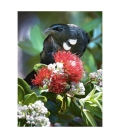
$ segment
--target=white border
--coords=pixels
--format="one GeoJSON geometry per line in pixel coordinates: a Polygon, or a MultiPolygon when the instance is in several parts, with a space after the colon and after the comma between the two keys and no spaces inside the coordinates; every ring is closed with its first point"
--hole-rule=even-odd
{"type": "Polygon", "coordinates": [[[119,49],[120,45],[119,38],[120,37],[119,32],[119,28],[120,22],[118,13],[119,13],[118,7],[119,5],[118,1],[110,1],[94,0],[86,1],[88,0],[68,1],[55,1],[49,0],[51,1],[42,1],[44,2],[33,0],[35,1],[27,0],[17,0],[17,6],[15,1],[7,1],[1,2],[1,10],[0,15],[1,19],[0,24],[1,29],[0,30],[0,42],[1,50],[0,59],[1,68],[0,66],[1,77],[0,81],[1,87],[0,97],[1,111],[0,115],[1,119],[1,135],[4,137],[15,137],[19,138],[24,137],[30,138],[37,137],[80,137],[89,138],[95,137],[99,138],[104,137],[113,137],[117,138],[119,134],[118,132],[119,126],[120,109],[119,106],[120,102],[119,101],[119,95],[120,91],[118,85],[119,87],[119,74],[120,68],[119,63],[120,65],[119,57],[120,53],[119,49]],[[16,125],[16,114],[17,106],[16,108],[17,99],[16,101],[17,93],[17,85],[16,87],[17,81],[17,11],[62,11],[103,11],[103,74],[104,83],[103,81],[104,90],[103,105],[104,110],[103,115],[103,127],[90,128],[88,127],[82,127],[50,128],[18,128],[16,125]]]}

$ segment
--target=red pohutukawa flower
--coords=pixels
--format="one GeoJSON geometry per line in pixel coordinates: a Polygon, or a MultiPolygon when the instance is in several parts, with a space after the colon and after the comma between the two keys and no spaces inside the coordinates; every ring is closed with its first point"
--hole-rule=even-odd
{"type": "Polygon", "coordinates": [[[60,93],[65,92],[67,81],[67,76],[66,78],[65,74],[62,74],[54,73],[51,79],[51,81],[49,87],[49,91],[57,94],[60,93]]]}
{"type": "Polygon", "coordinates": [[[55,54],[54,55],[55,62],[59,62],[63,63],[65,73],[67,73],[69,78],[69,81],[75,82],[79,82],[81,79],[83,75],[83,66],[82,62],[77,55],[73,54],[69,51],[68,52],[64,51],[60,51],[55,54]]]}
{"type": "Polygon", "coordinates": [[[74,82],[77,83],[81,80],[83,73],[83,66],[82,62],[77,55],[73,54],[70,52],[62,51],[60,51],[56,53],[55,52],[54,57],[56,64],[51,64],[52,69],[50,69],[46,67],[44,67],[37,72],[37,75],[35,75],[35,79],[32,80],[32,83],[37,86],[42,87],[45,85],[47,85],[48,91],[51,92],[58,94],[64,92],[65,92],[67,84],[68,85],[70,85],[70,82],[74,82]],[[60,63],[62,63],[62,66],[61,64],[57,64],[57,62],[60,63]]]}
{"type": "Polygon", "coordinates": [[[47,68],[44,67],[38,71],[37,74],[36,76],[35,74],[35,79],[32,80],[32,82],[34,85],[41,86],[42,87],[45,83],[45,81],[49,80],[51,76],[52,72],[52,70],[50,70],[47,68]]]}

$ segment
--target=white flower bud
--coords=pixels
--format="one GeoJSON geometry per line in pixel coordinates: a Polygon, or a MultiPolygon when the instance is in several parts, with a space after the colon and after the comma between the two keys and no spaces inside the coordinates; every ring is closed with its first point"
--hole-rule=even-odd
{"type": "Polygon", "coordinates": [[[17,114],[18,112],[18,115],[22,115],[22,112],[18,110],[17,114]]]}
{"type": "Polygon", "coordinates": [[[22,107],[22,111],[25,111],[25,113],[28,109],[27,105],[25,105],[22,107]]]}
{"type": "Polygon", "coordinates": [[[34,104],[30,105],[33,107],[31,108],[35,108],[35,105],[34,104]]]}
{"type": "Polygon", "coordinates": [[[30,105],[29,104],[28,109],[30,109],[32,112],[34,110],[32,106],[30,105]]]}
{"type": "Polygon", "coordinates": [[[102,82],[100,82],[99,85],[101,88],[103,86],[102,82]]]}
{"type": "Polygon", "coordinates": [[[80,91],[85,91],[85,88],[83,83],[79,83],[80,91]]]}
{"type": "Polygon", "coordinates": [[[57,62],[56,64],[58,69],[62,69],[63,67],[63,63],[57,62]]]}
{"type": "Polygon", "coordinates": [[[97,70],[97,74],[98,76],[102,76],[102,69],[98,69],[100,70],[97,70]]]}
{"type": "Polygon", "coordinates": [[[50,124],[49,119],[45,117],[45,115],[48,111],[46,107],[45,108],[44,103],[39,100],[40,101],[36,101],[34,104],[30,105],[26,106],[28,105],[24,105],[23,107],[18,105],[19,109],[22,109],[20,110],[22,111],[18,110],[17,114],[19,115],[17,115],[18,119],[26,118],[27,122],[26,123],[32,126],[32,125],[39,126],[50,126],[50,124]],[[31,110],[33,111],[30,111],[31,110]]]}
{"type": "Polygon", "coordinates": [[[55,68],[56,64],[54,63],[55,64],[50,64],[47,66],[49,70],[55,70],[55,68]]]}
{"type": "Polygon", "coordinates": [[[81,91],[77,94],[81,95],[85,95],[85,92],[83,91],[81,91]]]}
{"type": "Polygon", "coordinates": [[[24,118],[25,118],[25,114],[22,114],[21,117],[24,118]]]}
{"type": "Polygon", "coordinates": [[[30,124],[30,121],[25,122],[28,124],[30,124]]]}
{"type": "Polygon", "coordinates": [[[26,118],[27,121],[30,121],[30,115],[27,115],[26,118]]]}
{"type": "Polygon", "coordinates": [[[34,121],[30,122],[34,125],[35,125],[35,122],[34,121]]]}
{"type": "Polygon", "coordinates": [[[20,110],[21,112],[22,106],[23,105],[18,104],[18,110],[20,110]]]}
{"type": "Polygon", "coordinates": [[[95,72],[91,73],[89,75],[90,80],[91,79],[95,79],[97,77],[97,73],[95,72]]]}
{"type": "Polygon", "coordinates": [[[34,120],[33,116],[30,116],[30,120],[33,121],[34,121],[34,120]]]}
{"type": "Polygon", "coordinates": [[[19,120],[20,119],[23,117],[20,115],[17,116],[19,120]]]}

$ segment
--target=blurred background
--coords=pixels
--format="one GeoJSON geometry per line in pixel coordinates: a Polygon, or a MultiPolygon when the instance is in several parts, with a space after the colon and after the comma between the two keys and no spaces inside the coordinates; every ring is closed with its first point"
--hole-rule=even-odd
{"type": "Polygon", "coordinates": [[[20,12],[19,10],[18,15],[18,77],[25,78],[25,77],[29,72],[33,70],[33,66],[38,63],[40,62],[40,52],[42,51],[43,47],[43,42],[46,37],[44,33],[44,30],[49,27],[53,24],[58,23],[71,24],[75,24],[85,30],[89,34],[91,39],[90,43],[89,43],[86,51],[82,57],[83,58],[81,58],[84,64],[84,68],[87,75],[88,74],[97,70],[101,68],[102,68],[102,13],[101,11],[95,12],[84,12],[78,11],[72,12],[74,11],[66,12],[56,12],[58,11],[50,12],[20,12]]]}

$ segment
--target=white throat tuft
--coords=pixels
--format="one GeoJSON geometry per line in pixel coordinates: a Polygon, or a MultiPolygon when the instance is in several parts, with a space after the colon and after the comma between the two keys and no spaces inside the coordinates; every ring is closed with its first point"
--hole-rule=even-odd
{"type": "Polygon", "coordinates": [[[70,50],[72,48],[69,46],[64,42],[63,45],[64,50],[70,50]]]}
{"type": "Polygon", "coordinates": [[[68,41],[71,45],[75,45],[77,43],[77,39],[69,39],[68,41]]]}

